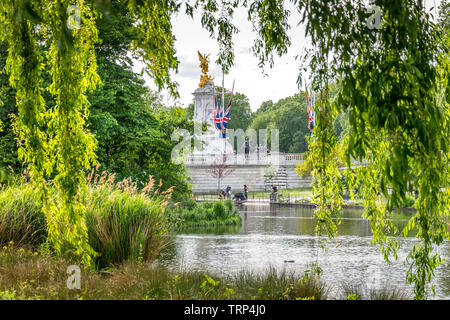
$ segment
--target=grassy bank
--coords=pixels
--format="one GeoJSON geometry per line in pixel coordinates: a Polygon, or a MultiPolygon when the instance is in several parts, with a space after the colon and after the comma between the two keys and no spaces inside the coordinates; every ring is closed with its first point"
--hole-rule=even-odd
{"type": "Polygon", "coordinates": [[[73,263],[61,258],[47,256],[41,253],[19,248],[14,244],[10,244],[0,250],[0,299],[45,299],[54,300],[77,299],[99,300],[108,299],[150,300],[191,299],[214,299],[262,300],[266,299],[275,300],[296,300],[305,299],[309,300],[340,299],[404,299],[408,297],[397,290],[383,290],[384,294],[373,294],[363,295],[361,289],[351,290],[347,288],[335,297],[329,295],[330,287],[325,284],[313,273],[309,272],[302,276],[286,272],[276,272],[273,268],[262,274],[243,272],[230,276],[220,277],[202,272],[192,271],[169,270],[156,264],[133,262],[128,262],[106,270],[98,271],[81,267],[80,280],[80,289],[68,289],[67,284],[68,277],[67,268],[73,263]]]}

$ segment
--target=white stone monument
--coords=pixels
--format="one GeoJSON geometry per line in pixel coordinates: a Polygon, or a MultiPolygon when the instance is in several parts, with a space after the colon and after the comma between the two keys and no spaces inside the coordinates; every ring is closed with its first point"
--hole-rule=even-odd
{"type": "MultiPolygon", "coordinates": [[[[199,88],[194,91],[194,122],[199,123],[207,123],[207,130],[199,136],[193,137],[200,141],[202,145],[201,149],[194,150],[193,154],[197,155],[201,154],[206,156],[213,155],[230,154],[234,152],[231,144],[225,139],[219,137],[219,131],[215,129],[214,122],[214,112],[215,110],[214,105],[212,83],[207,83],[204,88],[199,88]]],[[[217,100],[220,101],[220,94],[217,100]]]]}
{"type": "MultiPolygon", "coordinates": [[[[194,150],[193,155],[217,155],[233,153],[233,148],[227,140],[219,137],[219,131],[215,129],[214,122],[214,116],[215,108],[214,104],[212,79],[208,74],[208,66],[209,60],[208,56],[204,56],[199,53],[199,58],[201,63],[202,73],[201,80],[198,88],[194,92],[194,115],[193,120],[197,123],[207,123],[207,131],[202,133],[200,136],[196,136],[193,138],[201,141],[202,147],[199,149],[194,150]]],[[[218,102],[220,105],[220,94],[222,93],[214,92],[218,98],[218,102]]]]}

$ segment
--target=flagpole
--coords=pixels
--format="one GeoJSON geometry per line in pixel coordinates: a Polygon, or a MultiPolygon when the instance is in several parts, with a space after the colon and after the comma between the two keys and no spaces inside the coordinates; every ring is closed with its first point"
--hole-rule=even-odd
{"type": "MultiPolygon", "coordinates": [[[[224,98],[224,92],[225,88],[224,81],[224,69],[222,68],[222,102],[222,106],[221,106],[223,111],[222,116],[222,128],[223,132],[225,130],[223,124],[223,118],[225,115],[224,98]]],[[[222,133],[222,137],[224,140],[224,153],[226,154],[226,140],[223,134],[222,133]]]]}

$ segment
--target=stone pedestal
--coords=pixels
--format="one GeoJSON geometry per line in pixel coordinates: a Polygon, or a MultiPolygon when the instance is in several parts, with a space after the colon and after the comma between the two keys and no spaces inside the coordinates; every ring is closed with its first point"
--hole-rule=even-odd
{"type": "Polygon", "coordinates": [[[193,92],[194,98],[194,122],[205,122],[212,127],[214,123],[214,111],[213,90],[212,85],[209,81],[204,88],[198,88],[193,92]]]}

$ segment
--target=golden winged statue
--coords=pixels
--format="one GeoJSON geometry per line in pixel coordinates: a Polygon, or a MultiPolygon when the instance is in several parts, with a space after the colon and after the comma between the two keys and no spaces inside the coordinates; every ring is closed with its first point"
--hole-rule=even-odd
{"type": "Polygon", "coordinates": [[[212,82],[213,78],[209,75],[208,76],[209,66],[209,61],[210,63],[209,56],[211,55],[205,55],[203,56],[198,50],[198,56],[200,61],[200,65],[202,72],[201,78],[200,79],[199,88],[204,88],[206,83],[211,82],[212,82]]]}

